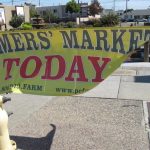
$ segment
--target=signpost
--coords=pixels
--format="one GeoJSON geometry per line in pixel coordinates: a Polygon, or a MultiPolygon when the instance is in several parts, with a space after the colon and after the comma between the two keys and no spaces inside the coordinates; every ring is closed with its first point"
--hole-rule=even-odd
{"type": "Polygon", "coordinates": [[[149,58],[150,60],[150,40],[148,43],[147,41],[144,45],[144,61],[146,62],[150,62],[149,58]]]}

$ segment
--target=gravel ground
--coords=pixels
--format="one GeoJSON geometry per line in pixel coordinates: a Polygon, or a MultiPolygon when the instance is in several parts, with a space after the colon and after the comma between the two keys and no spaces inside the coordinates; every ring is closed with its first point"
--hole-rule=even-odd
{"type": "Polygon", "coordinates": [[[11,128],[10,124],[10,129],[11,139],[14,139],[17,143],[18,148],[25,150],[90,150],[149,150],[148,134],[145,130],[142,101],[120,100],[115,100],[95,98],[73,97],[57,97],[52,100],[48,102],[36,112],[32,114],[25,120],[16,126],[11,128]]]}

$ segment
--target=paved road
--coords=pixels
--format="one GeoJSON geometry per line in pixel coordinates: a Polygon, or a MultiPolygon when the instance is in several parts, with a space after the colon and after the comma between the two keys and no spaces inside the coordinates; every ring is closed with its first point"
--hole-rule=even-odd
{"type": "Polygon", "coordinates": [[[20,95],[11,94],[12,102],[6,103],[6,109],[10,111],[12,110],[15,114],[10,117],[9,127],[12,140],[14,138],[19,148],[26,150],[102,150],[149,150],[149,142],[145,114],[145,110],[143,107],[143,100],[148,100],[149,96],[148,87],[149,89],[149,77],[150,73],[149,64],[139,64],[135,66],[132,64],[125,64],[119,69],[113,75],[96,88],[84,95],[72,97],[51,97],[27,95],[24,94],[20,95]]]}

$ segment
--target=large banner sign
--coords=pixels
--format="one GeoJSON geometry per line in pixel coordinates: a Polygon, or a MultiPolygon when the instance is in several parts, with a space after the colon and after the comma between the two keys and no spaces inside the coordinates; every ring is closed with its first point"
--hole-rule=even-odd
{"type": "Polygon", "coordinates": [[[103,28],[81,29],[38,30],[26,31],[4,32],[0,32],[0,94],[8,92],[24,93],[43,95],[71,95],[80,94],[93,88],[101,82],[107,77],[125,61],[132,51],[150,40],[150,28],[103,28]]]}

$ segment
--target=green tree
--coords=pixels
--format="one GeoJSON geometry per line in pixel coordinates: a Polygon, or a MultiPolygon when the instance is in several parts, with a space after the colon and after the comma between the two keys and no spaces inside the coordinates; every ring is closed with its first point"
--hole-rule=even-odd
{"type": "Polygon", "coordinates": [[[92,1],[91,5],[89,7],[89,11],[90,15],[95,16],[95,15],[100,13],[104,10],[103,9],[102,7],[98,1],[99,0],[96,0],[92,1]]]}
{"type": "Polygon", "coordinates": [[[104,15],[100,20],[100,26],[115,26],[119,24],[119,16],[115,14],[111,13],[107,15],[104,15]]]}
{"type": "Polygon", "coordinates": [[[73,0],[70,0],[66,5],[66,12],[70,12],[72,15],[72,13],[76,13],[80,12],[80,5],[75,2],[77,1],[73,0]]]}
{"type": "Polygon", "coordinates": [[[9,23],[13,28],[17,28],[18,27],[23,23],[24,19],[23,17],[19,16],[13,16],[10,21],[9,23]]]}
{"type": "Polygon", "coordinates": [[[35,8],[36,7],[32,7],[31,5],[30,10],[30,16],[31,18],[35,17],[36,14],[37,16],[37,12],[35,8]]]}
{"type": "Polygon", "coordinates": [[[58,17],[54,15],[51,11],[47,10],[46,11],[46,12],[44,16],[43,17],[43,18],[46,23],[50,23],[52,21],[56,21],[54,20],[58,19],[58,17]]]}

